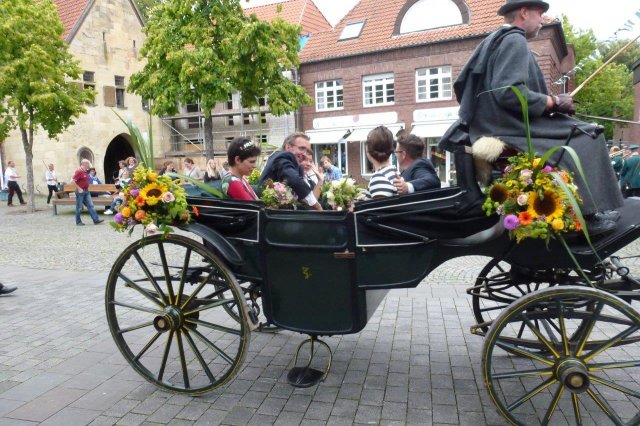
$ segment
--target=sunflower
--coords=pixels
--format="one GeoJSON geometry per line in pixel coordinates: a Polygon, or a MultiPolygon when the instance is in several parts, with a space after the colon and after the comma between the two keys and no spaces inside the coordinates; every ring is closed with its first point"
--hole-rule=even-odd
{"type": "Polygon", "coordinates": [[[167,191],[166,187],[159,185],[155,183],[151,183],[146,186],[140,191],[140,195],[145,201],[148,206],[152,206],[157,204],[162,198],[162,194],[167,191]]]}
{"type": "Polygon", "coordinates": [[[538,192],[534,191],[529,193],[529,206],[527,211],[534,219],[543,216],[545,217],[547,222],[550,223],[555,219],[562,218],[564,211],[564,207],[560,201],[560,198],[557,193],[548,190],[543,192],[543,197],[539,196],[538,192]]]}
{"type": "Polygon", "coordinates": [[[491,189],[489,195],[492,201],[500,203],[502,203],[507,200],[508,196],[508,190],[504,185],[500,184],[495,184],[491,189]]]}

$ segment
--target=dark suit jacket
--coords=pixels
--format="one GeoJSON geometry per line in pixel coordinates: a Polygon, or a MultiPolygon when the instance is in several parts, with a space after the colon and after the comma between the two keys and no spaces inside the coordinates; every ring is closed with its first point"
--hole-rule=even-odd
{"type": "Polygon", "coordinates": [[[298,163],[295,155],[287,151],[284,151],[275,153],[269,158],[260,178],[260,186],[267,180],[271,179],[275,182],[285,182],[289,185],[300,200],[304,199],[311,191],[311,189],[304,179],[303,169],[298,163]]]}
{"type": "Polygon", "coordinates": [[[441,184],[440,180],[432,164],[429,160],[422,158],[416,160],[406,169],[401,173],[401,177],[407,182],[412,184],[416,192],[436,188],[440,188],[441,184]]]}

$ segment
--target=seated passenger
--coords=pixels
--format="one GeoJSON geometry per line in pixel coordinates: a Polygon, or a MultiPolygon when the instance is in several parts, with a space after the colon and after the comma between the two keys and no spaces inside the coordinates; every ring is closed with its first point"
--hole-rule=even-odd
{"type": "Polygon", "coordinates": [[[323,210],[316,197],[305,179],[305,174],[301,164],[305,160],[307,155],[311,156],[311,148],[309,138],[305,133],[297,132],[286,137],[282,147],[282,151],[273,154],[269,159],[262,173],[260,180],[260,185],[270,179],[276,182],[286,182],[302,202],[314,209],[319,210],[323,210]]]}
{"type": "Polygon", "coordinates": [[[424,141],[419,137],[413,134],[409,134],[398,139],[398,146],[395,151],[399,167],[401,171],[401,176],[393,181],[398,193],[403,194],[412,193],[429,189],[440,188],[441,184],[440,180],[430,160],[426,159],[422,157],[425,146],[424,141]]]}
{"type": "Polygon", "coordinates": [[[368,188],[368,197],[373,199],[393,196],[399,194],[393,182],[398,175],[396,167],[390,163],[390,156],[394,149],[393,135],[389,129],[383,126],[379,126],[371,131],[367,136],[366,145],[366,156],[373,165],[375,171],[371,176],[368,188]]]}
{"type": "Polygon", "coordinates": [[[261,151],[259,146],[253,143],[249,137],[235,137],[229,145],[228,152],[229,173],[222,178],[221,188],[224,195],[229,198],[237,200],[257,200],[258,198],[245,176],[249,176],[256,166],[257,158],[261,151]]]}
{"type": "Polygon", "coordinates": [[[314,163],[311,155],[306,155],[304,159],[301,164],[305,173],[305,179],[310,188],[311,188],[314,195],[317,199],[320,199],[320,194],[322,189],[324,178],[324,174],[320,170],[314,163]]]}

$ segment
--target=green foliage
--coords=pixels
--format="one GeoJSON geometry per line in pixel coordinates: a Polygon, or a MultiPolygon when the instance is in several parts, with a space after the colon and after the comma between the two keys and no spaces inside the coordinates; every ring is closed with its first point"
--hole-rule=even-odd
{"type": "MultiPolygon", "coordinates": [[[[577,105],[577,112],[591,115],[631,120],[633,115],[633,88],[632,73],[625,63],[626,59],[621,56],[619,62],[615,61],[606,67],[576,95],[577,105]]],[[[574,45],[576,53],[576,63],[580,66],[575,75],[575,88],[579,85],[597,69],[614,53],[627,42],[622,41],[613,43],[607,48],[605,43],[598,42],[592,30],[575,29],[564,16],[563,23],[564,31],[567,42],[574,45]]],[[[598,123],[605,127],[605,136],[610,139],[613,135],[614,123],[602,120],[598,123]]],[[[631,50],[631,55],[636,50],[631,50]]],[[[633,45],[629,49],[634,49],[633,45]]]]}
{"type": "Polygon", "coordinates": [[[272,24],[258,21],[255,17],[248,18],[244,16],[239,0],[216,1],[208,0],[197,0],[190,2],[178,0],[168,0],[156,6],[145,28],[147,38],[140,53],[148,60],[143,70],[133,75],[130,80],[129,90],[153,101],[152,113],[157,115],[178,113],[178,105],[199,101],[203,113],[208,117],[216,103],[226,101],[229,93],[236,90],[241,93],[244,105],[248,107],[257,106],[259,98],[267,96],[271,112],[277,115],[296,110],[303,104],[311,101],[302,88],[294,84],[282,76],[282,71],[298,66],[298,27],[276,19],[272,24]]]}
{"type": "Polygon", "coordinates": [[[129,115],[125,121],[116,111],[112,110],[117,117],[127,126],[131,139],[131,143],[134,149],[146,167],[152,169],[154,168],[154,154],[151,130],[151,116],[149,116],[148,129],[149,127],[149,133],[142,133],[129,115]]]}
{"type": "MultiPolygon", "coordinates": [[[[615,63],[625,65],[631,73],[632,71],[632,65],[640,59],[640,42],[637,41],[632,44],[623,51],[614,60],[615,63]]],[[[630,39],[626,39],[622,40],[614,40],[607,42],[600,42],[598,49],[605,61],[612,57],[617,52],[627,44],[629,43],[630,39]]]]}
{"type": "MultiPolygon", "coordinates": [[[[14,0],[0,2],[0,14],[3,18],[0,23],[0,99],[4,102],[3,128],[18,126],[21,130],[34,129],[39,125],[45,130],[50,138],[54,138],[74,123],[74,119],[86,111],[84,103],[92,102],[94,94],[85,90],[80,86],[69,82],[69,80],[77,80],[82,72],[78,62],[74,60],[62,38],[63,27],[54,4],[51,0],[14,0]]],[[[22,141],[30,144],[34,141],[22,141]]]]}

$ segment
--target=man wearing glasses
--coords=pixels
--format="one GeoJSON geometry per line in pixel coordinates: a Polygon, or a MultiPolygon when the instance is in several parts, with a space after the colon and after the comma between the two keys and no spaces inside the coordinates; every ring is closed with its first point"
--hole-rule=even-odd
{"type": "Polygon", "coordinates": [[[417,192],[435,188],[440,188],[441,184],[440,180],[430,160],[422,158],[425,146],[423,140],[416,135],[410,134],[409,135],[398,138],[398,144],[395,153],[398,162],[398,166],[401,171],[401,175],[394,180],[394,184],[399,194],[404,194],[417,192]]]}
{"type": "Polygon", "coordinates": [[[323,210],[312,190],[305,180],[305,173],[302,166],[307,157],[312,155],[310,140],[308,136],[301,132],[296,132],[291,134],[285,138],[281,151],[274,154],[270,157],[262,173],[260,181],[260,185],[270,179],[276,182],[286,182],[298,197],[298,199],[313,209],[318,210],[323,210]]]}

